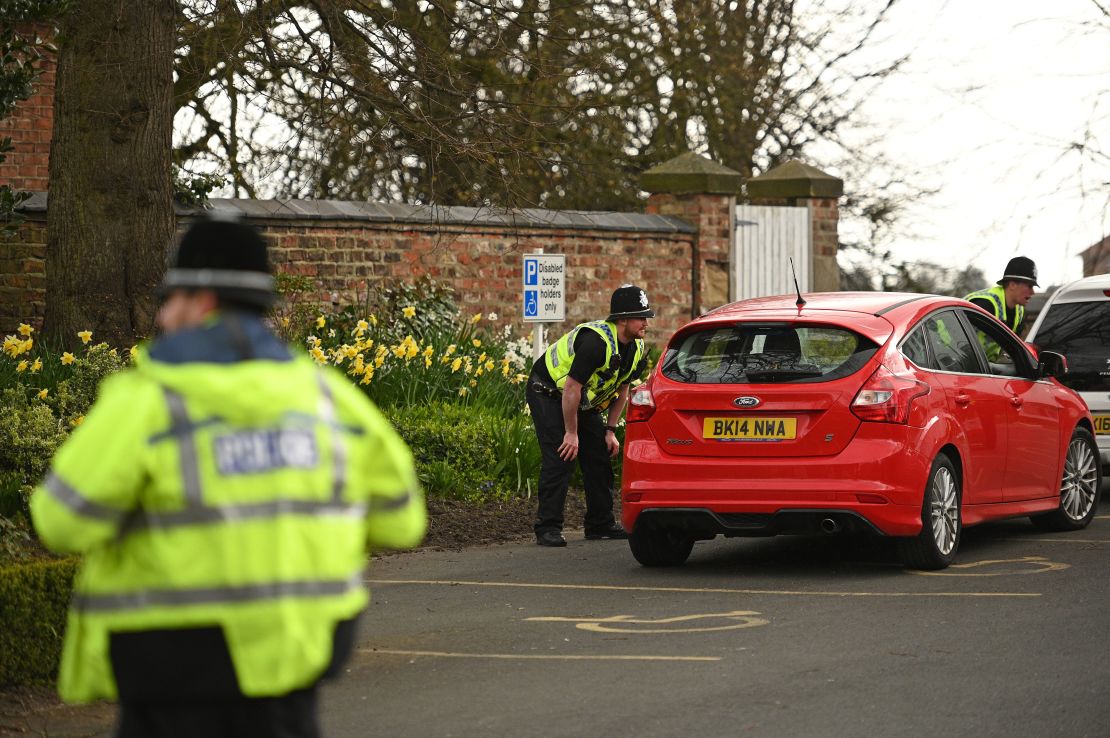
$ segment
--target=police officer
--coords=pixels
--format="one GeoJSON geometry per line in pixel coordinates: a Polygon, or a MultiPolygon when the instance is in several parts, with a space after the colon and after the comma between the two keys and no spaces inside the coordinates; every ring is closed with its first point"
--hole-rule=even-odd
{"type": "Polygon", "coordinates": [[[1034,293],[1034,287],[1038,287],[1036,266],[1032,260],[1026,257],[1020,256],[1011,259],[1007,264],[1004,275],[993,287],[968,294],[965,299],[991,313],[1010,328],[1015,333],[1019,333],[1024,319],[1025,306],[1034,293]]]}
{"type": "Polygon", "coordinates": [[[567,546],[562,533],[566,495],[576,460],[581,467],[586,501],[585,534],[586,539],[625,539],[628,533],[614,520],[612,490],[614,477],[610,458],[621,452],[615,431],[628,399],[629,383],[641,376],[646,368],[645,334],[649,318],[655,315],[642,288],[626,283],[613,292],[608,319],[580,324],[549,347],[532,367],[526,395],[542,455],[538,494],[538,507],[534,530],[539,545],[556,547],[567,546]]]}
{"type": "Polygon", "coordinates": [[[55,551],[85,554],[69,610],[58,691],[67,700],[120,699],[120,736],[318,736],[316,685],[322,677],[335,673],[353,647],[355,620],[369,600],[362,580],[367,548],[408,548],[422,541],[427,515],[409,450],[366,397],[339,374],[292,352],[269,331],[262,317],[276,296],[264,238],[245,223],[205,218],[188,229],[162,285],[164,302],[156,319],[164,334],[136,359],[136,367],[108,377],[85,420],[56,454],[51,471],[31,497],[32,520],[44,543],[55,551]]]}

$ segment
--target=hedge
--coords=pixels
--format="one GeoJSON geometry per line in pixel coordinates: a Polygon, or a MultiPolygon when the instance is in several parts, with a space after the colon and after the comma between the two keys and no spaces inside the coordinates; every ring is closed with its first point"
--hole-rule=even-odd
{"type": "Polygon", "coordinates": [[[0,566],[0,687],[51,681],[57,673],[68,605],[77,563],[75,559],[44,559],[31,562],[0,566]]]}

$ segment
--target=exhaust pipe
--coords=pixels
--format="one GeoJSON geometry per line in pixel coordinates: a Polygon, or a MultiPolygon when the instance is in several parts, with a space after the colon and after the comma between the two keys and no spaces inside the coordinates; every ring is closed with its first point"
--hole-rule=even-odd
{"type": "Polygon", "coordinates": [[[826,518],[820,521],[820,527],[823,532],[827,534],[832,534],[836,533],[841,529],[839,524],[834,518],[826,518]]]}

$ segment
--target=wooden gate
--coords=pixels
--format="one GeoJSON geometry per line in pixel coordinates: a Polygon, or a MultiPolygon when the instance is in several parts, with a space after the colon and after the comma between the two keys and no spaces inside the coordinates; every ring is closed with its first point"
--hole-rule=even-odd
{"type": "Polygon", "coordinates": [[[736,300],[764,296],[794,293],[795,289],[790,262],[792,258],[799,288],[804,292],[812,290],[813,278],[811,231],[808,208],[801,207],[738,205],[736,209],[736,230],[733,247],[730,291],[736,300]]]}

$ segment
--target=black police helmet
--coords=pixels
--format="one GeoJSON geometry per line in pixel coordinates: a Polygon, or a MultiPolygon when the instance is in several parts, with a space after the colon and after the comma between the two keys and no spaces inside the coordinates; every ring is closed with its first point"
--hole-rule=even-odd
{"type": "Polygon", "coordinates": [[[613,292],[610,305],[610,314],[606,320],[611,321],[628,318],[650,318],[655,317],[655,313],[649,306],[649,301],[645,292],[638,286],[627,284],[621,286],[613,292]]]}
{"type": "Polygon", "coordinates": [[[1003,277],[997,281],[997,284],[1002,285],[1011,280],[1018,280],[1031,283],[1034,286],[1040,286],[1037,282],[1037,271],[1034,261],[1027,257],[1019,256],[1013,258],[1008,262],[1003,277]]]}
{"type": "Polygon", "coordinates": [[[222,300],[264,310],[270,307],[275,299],[274,279],[269,265],[266,241],[258,230],[235,217],[215,213],[195,222],[185,232],[159,290],[163,296],[176,289],[208,289],[214,291],[222,300]]]}

